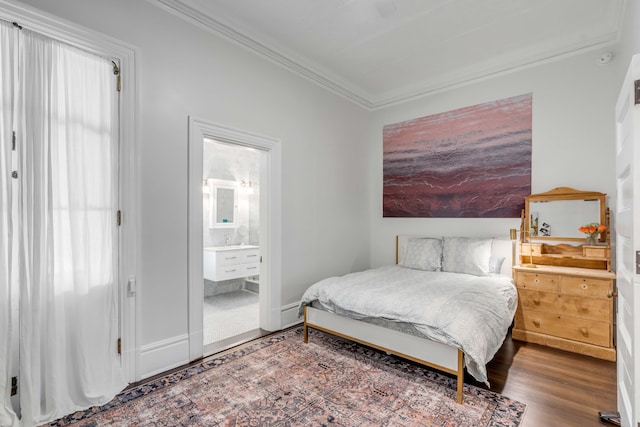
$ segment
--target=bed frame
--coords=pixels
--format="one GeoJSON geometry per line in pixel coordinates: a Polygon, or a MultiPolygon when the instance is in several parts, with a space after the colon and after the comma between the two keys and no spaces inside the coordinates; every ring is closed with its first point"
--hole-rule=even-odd
{"type": "MultiPolygon", "coordinates": [[[[461,404],[463,400],[464,354],[461,349],[423,338],[331,313],[308,306],[304,310],[304,342],[308,344],[308,329],[311,328],[344,338],[421,364],[454,375],[457,380],[457,403],[461,404]]],[[[514,241],[495,239],[493,245],[493,255],[506,257],[500,273],[512,277],[511,269],[514,258],[514,241]]],[[[396,236],[396,264],[403,255],[409,238],[422,236],[396,236]]]]}

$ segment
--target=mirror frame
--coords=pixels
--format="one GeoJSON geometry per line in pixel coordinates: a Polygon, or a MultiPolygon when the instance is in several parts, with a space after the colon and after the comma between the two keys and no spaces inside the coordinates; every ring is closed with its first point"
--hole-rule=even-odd
{"type": "Polygon", "coordinates": [[[525,205],[523,227],[522,234],[527,233],[523,237],[523,241],[535,241],[537,240],[542,241],[546,240],[555,241],[585,241],[583,237],[542,236],[531,236],[530,231],[531,227],[530,222],[530,202],[536,202],[574,200],[598,200],[600,203],[600,217],[599,224],[607,224],[607,232],[601,234],[598,241],[603,242],[607,240],[605,236],[609,233],[606,215],[606,194],[592,191],[582,191],[567,187],[558,187],[544,193],[531,194],[525,198],[525,205]]]}
{"type": "Polygon", "coordinates": [[[234,228],[238,226],[238,192],[239,188],[238,184],[234,181],[215,179],[207,179],[211,192],[209,196],[209,228],[234,228]],[[234,195],[233,222],[217,222],[217,189],[230,189],[234,191],[234,195]]]}

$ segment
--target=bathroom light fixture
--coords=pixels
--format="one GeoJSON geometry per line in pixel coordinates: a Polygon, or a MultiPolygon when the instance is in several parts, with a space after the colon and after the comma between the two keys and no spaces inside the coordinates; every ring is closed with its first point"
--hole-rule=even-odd
{"type": "Polygon", "coordinates": [[[202,192],[204,194],[211,194],[211,190],[208,184],[208,180],[207,179],[203,179],[202,192]]]}
{"type": "Polygon", "coordinates": [[[247,193],[248,194],[254,194],[254,190],[252,186],[252,182],[250,181],[246,181],[242,180],[240,184],[241,188],[245,190],[247,193]]]}

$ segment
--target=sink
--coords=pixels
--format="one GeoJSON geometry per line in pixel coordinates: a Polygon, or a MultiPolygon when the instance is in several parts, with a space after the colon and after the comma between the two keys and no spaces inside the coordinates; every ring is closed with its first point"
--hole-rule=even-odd
{"type": "Polygon", "coordinates": [[[259,247],[260,246],[252,245],[229,245],[227,246],[205,247],[204,248],[205,251],[214,251],[212,252],[221,251],[225,251],[243,249],[258,249],[259,247]]]}

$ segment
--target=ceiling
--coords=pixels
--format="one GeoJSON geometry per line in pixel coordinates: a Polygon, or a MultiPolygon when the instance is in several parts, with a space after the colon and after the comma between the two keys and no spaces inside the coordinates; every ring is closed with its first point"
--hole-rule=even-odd
{"type": "Polygon", "coordinates": [[[374,109],[496,74],[590,50],[601,50],[618,41],[627,0],[188,0],[149,0],[153,3],[271,60],[369,109],[374,109]]]}

